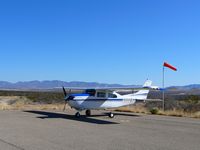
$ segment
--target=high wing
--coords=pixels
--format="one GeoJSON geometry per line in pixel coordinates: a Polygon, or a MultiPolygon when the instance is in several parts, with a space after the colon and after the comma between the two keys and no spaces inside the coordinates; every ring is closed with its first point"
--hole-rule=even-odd
{"type": "MultiPolygon", "coordinates": [[[[135,92],[141,90],[160,90],[162,89],[157,86],[152,86],[152,81],[150,80],[146,80],[146,81],[143,86],[131,86],[115,87],[80,87],[82,88],[78,87],[64,87],[65,89],[75,91],[73,92],[78,91],[83,91],[88,89],[92,89],[106,91],[114,92],[112,91],[119,92],[135,92]]],[[[56,87],[59,88],[61,87],[56,87]]]]}

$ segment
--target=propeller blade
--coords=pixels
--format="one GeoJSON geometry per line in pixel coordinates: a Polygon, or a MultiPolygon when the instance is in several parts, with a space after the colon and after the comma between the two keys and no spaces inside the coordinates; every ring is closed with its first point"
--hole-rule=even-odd
{"type": "Polygon", "coordinates": [[[63,85],[63,91],[65,98],[67,95],[66,91],[63,85]]]}
{"type": "Polygon", "coordinates": [[[62,89],[63,87],[63,91],[65,98],[64,99],[65,101],[63,111],[65,111],[66,107],[67,102],[68,104],[70,93],[71,95],[71,88],[68,93],[68,95],[64,87],[63,85],[62,89]]]}

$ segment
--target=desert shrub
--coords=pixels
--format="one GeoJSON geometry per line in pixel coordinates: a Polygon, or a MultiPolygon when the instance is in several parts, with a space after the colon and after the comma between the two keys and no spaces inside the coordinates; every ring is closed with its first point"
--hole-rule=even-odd
{"type": "Polygon", "coordinates": [[[159,111],[158,108],[152,108],[151,110],[150,108],[150,113],[153,114],[158,114],[159,111]]]}

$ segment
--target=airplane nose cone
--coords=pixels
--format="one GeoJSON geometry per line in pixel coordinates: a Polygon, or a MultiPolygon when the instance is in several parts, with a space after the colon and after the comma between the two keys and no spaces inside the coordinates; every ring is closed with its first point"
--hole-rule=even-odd
{"type": "Polygon", "coordinates": [[[69,100],[73,100],[74,98],[75,97],[71,95],[67,98],[68,102],[69,100]]]}

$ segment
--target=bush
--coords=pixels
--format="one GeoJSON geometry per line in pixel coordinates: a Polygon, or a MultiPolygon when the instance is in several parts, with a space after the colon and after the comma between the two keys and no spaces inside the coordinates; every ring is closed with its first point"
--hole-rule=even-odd
{"type": "Polygon", "coordinates": [[[158,108],[153,108],[150,110],[151,114],[158,114],[159,111],[158,108]]]}
{"type": "Polygon", "coordinates": [[[64,103],[63,97],[63,93],[62,92],[50,91],[1,91],[0,89],[0,96],[20,96],[25,97],[31,101],[31,102],[36,103],[48,104],[59,103],[64,103]]]}

